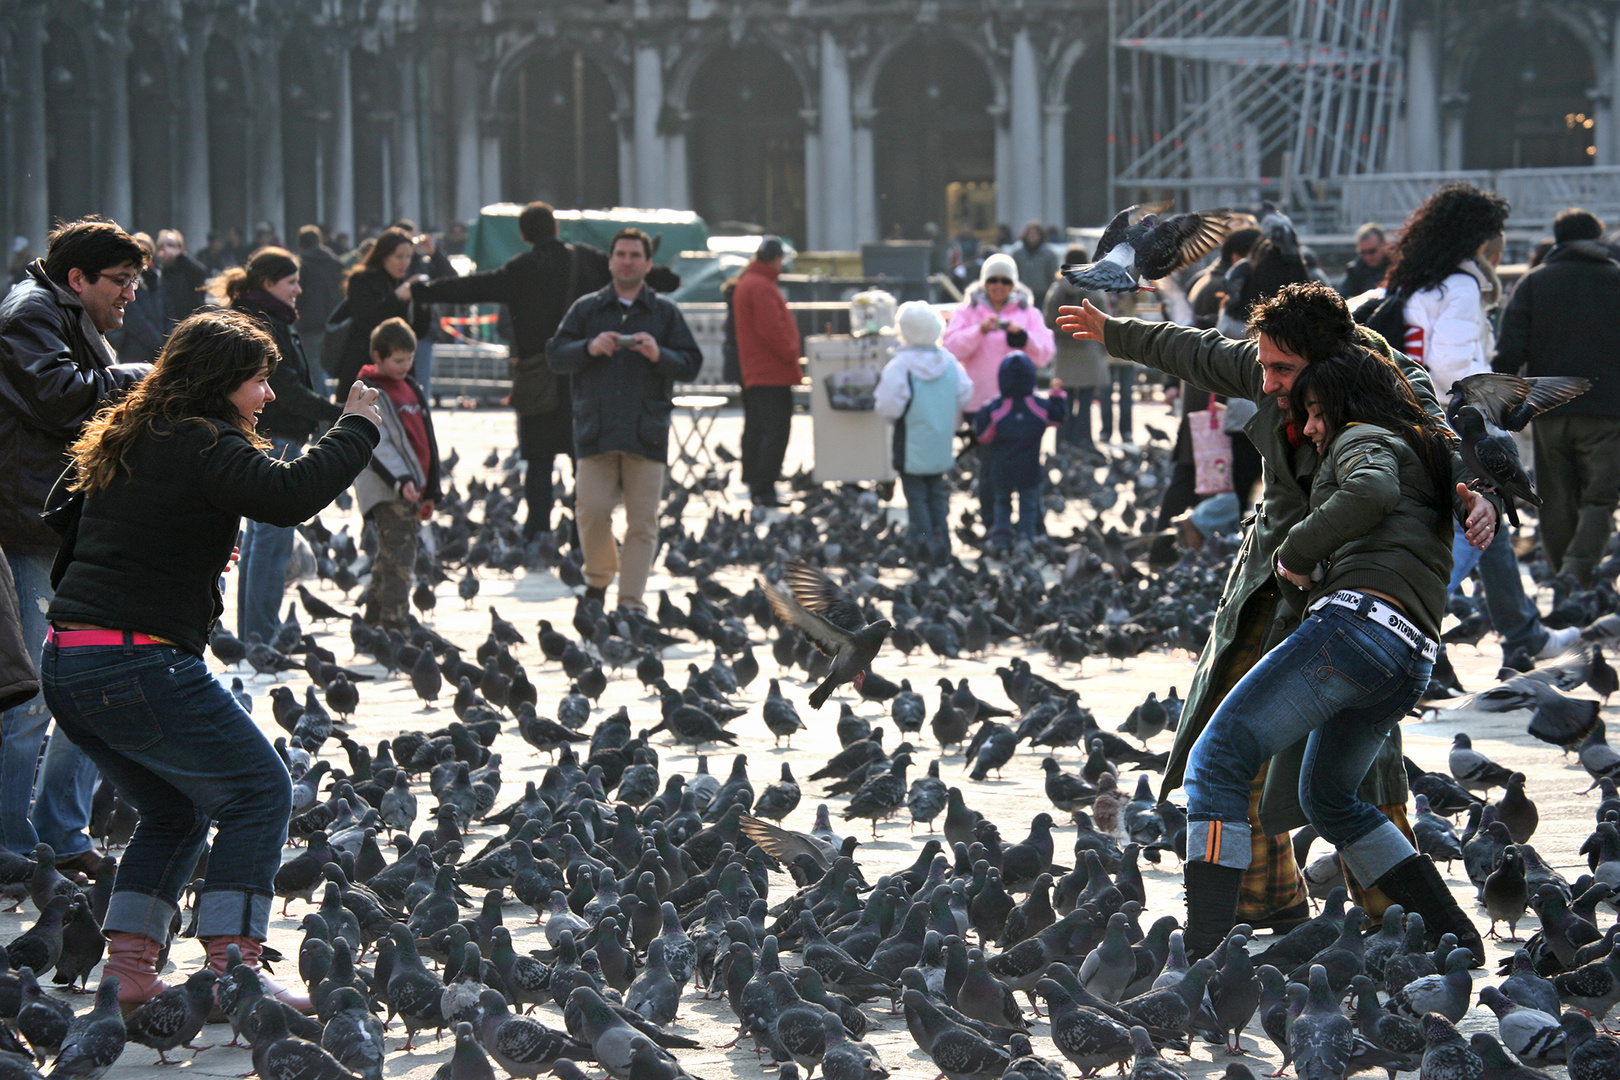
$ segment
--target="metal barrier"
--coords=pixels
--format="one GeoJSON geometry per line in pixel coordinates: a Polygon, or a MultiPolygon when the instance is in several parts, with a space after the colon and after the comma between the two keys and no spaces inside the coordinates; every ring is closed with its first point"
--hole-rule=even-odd
{"type": "Polygon", "coordinates": [[[1563,168],[1451,171],[1424,173],[1392,173],[1344,177],[1341,220],[1348,230],[1368,220],[1397,227],[1423,199],[1439,186],[1449,181],[1465,181],[1500,194],[1512,203],[1511,227],[1549,228],[1558,211],[1579,205],[1610,222],[1620,216],[1620,166],[1578,166],[1563,168]]]}

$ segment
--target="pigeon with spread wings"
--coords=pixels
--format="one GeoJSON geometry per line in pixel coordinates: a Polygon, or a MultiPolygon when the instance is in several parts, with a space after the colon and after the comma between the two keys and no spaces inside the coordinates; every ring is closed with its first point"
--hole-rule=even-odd
{"type": "Polygon", "coordinates": [[[836,687],[851,682],[858,691],[870,665],[892,628],[892,623],[883,619],[867,624],[859,609],[829,577],[812,567],[795,560],[787,563],[785,577],[790,592],[784,592],[764,583],[762,588],[778,618],[799,629],[818,650],[832,658],[831,670],[825,679],[810,695],[809,704],[818,710],[836,687]]]}
{"type": "Polygon", "coordinates": [[[1223,209],[1160,217],[1173,203],[1137,204],[1117,213],[1099,240],[1093,263],[1064,266],[1061,274],[1075,286],[1111,292],[1129,292],[1150,287],[1144,283],[1162,278],[1203,257],[1221,243],[1231,229],[1223,209]]]}
{"type": "Polygon", "coordinates": [[[1507,432],[1521,430],[1532,417],[1567,402],[1585,392],[1591,384],[1586,379],[1570,377],[1524,378],[1514,375],[1479,373],[1454,381],[1447,407],[1447,419],[1460,438],[1463,462],[1477,476],[1476,485],[1493,487],[1503,499],[1505,515],[1514,526],[1519,525],[1514,500],[1540,506],[1540,499],[1518,457],[1517,448],[1507,432]]]}

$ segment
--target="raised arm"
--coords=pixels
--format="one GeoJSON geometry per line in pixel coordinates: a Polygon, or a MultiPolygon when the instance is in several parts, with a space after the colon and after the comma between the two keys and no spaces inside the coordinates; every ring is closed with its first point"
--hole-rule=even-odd
{"type": "Polygon", "coordinates": [[[1060,307],[1058,328],[1078,339],[1100,342],[1112,356],[1137,362],[1182,378],[1198,386],[1226,396],[1260,400],[1263,382],[1255,342],[1231,340],[1213,330],[1203,331],[1166,322],[1149,323],[1133,319],[1109,317],[1086,300],[1078,307],[1060,307]]]}

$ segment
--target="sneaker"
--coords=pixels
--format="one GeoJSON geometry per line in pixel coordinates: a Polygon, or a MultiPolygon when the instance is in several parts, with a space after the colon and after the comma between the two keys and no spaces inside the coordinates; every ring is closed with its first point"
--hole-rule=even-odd
{"type": "Polygon", "coordinates": [[[1580,637],[1581,629],[1573,626],[1555,630],[1548,629],[1546,641],[1540,651],[1535,654],[1534,659],[1539,661],[1551,659],[1560,655],[1576,643],[1580,637]]]}

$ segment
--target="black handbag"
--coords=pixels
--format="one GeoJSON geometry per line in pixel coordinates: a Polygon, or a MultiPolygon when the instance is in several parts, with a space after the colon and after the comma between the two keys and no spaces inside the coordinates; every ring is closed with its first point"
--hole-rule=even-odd
{"type": "MultiPolygon", "coordinates": [[[[512,358],[512,388],[509,401],[514,411],[521,416],[531,416],[553,411],[560,405],[559,376],[550,369],[546,353],[512,358]]],[[[565,297],[572,303],[577,285],[579,259],[577,249],[569,244],[570,264],[565,297]]]]}
{"type": "Polygon", "coordinates": [[[354,328],[354,322],[350,302],[345,298],[331,313],[327,321],[321,351],[321,369],[330,375],[338,371],[348,347],[348,343],[354,328]]]}

